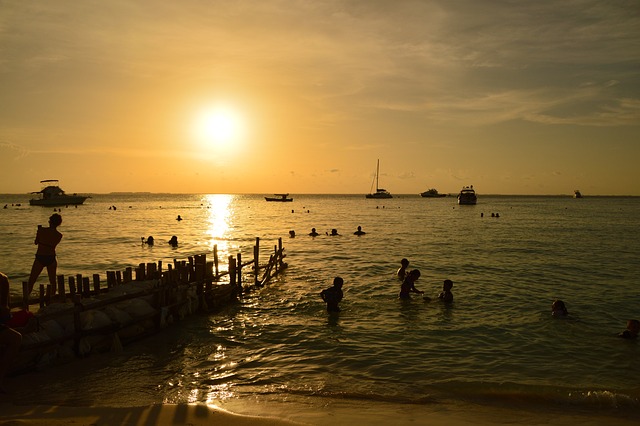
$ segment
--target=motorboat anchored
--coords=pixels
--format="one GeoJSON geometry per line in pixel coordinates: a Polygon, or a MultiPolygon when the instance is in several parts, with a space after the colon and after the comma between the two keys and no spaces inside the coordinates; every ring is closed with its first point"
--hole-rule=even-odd
{"type": "Polygon", "coordinates": [[[472,184],[471,186],[464,186],[458,195],[457,199],[459,205],[475,205],[477,202],[477,196],[474,189],[472,184]]]}
{"type": "Polygon", "coordinates": [[[51,179],[49,180],[44,180],[40,181],[42,188],[40,191],[34,192],[31,194],[39,194],[39,198],[32,199],[29,201],[30,205],[39,206],[52,206],[75,205],[82,205],[89,196],[75,194],[71,195],[66,194],[65,191],[60,188],[58,180],[51,179]]]}
{"type": "Polygon", "coordinates": [[[378,159],[376,173],[374,179],[372,183],[371,192],[365,195],[367,199],[389,199],[393,197],[388,191],[382,188],[379,188],[379,161],[378,159]],[[374,184],[376,189],[373,193],[373,188],[374,184]]]}
{"type": "Polygon", "coordinates": [[[442,194],[438,192],[436,188],[431,188],[426,191],[421,193],[421,197],[430,198],[434,198],[445,197],[449,194],[442,194]]]}
{"type": "Polygon", "coordinates": [[[275,194],[274,193],[275,197],[265,197],[265,200],[271,202],[292,202],[294,198],[288,198],[289,194],[288,193],[285,193],[281,194],[275,194]]]}

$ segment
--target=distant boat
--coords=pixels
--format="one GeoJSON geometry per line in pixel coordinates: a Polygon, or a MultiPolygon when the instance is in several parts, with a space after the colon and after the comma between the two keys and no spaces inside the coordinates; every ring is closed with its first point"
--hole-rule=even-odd
{"type": "Polygon", "coordinates": [[[449,194],[442,194],[437,191],[437,189],[431,188],[424,192],[423,192],[420,194],[422,197],[431,198],[445,197],[449,194]]]}
{"type": "Polygon", "coordinates": [[[288,198],[288,193],[284,194],[275,194],[274,193],[275,197],[265,197],[265,200],[271,202],[292,202],[294,198],[288,198]]]}
{"type": "Polygon", "coordinates": [[[574,198],[581,198],[583,197],[580,191],[578,190],[574,190],[574,198]]]}
{"type": "Polygon", "coordinates": [[[391,194],[386,190],[379,187],[379,161],[378,159],[376,173],[374,179],[372,183],[371,192],[365,195],[367,199],[388,199],[393,198],[391,194]],[[375,185],[376,190],[377,191],[373,192],[373,187],[375,185]]]}
{"type": "Polygon", "coordinates": [[[89,197],[75,194],[71,195],[68,195],[60,188],[58,180],[41,180],[42,187],[41,191],[31,193],[34,194],[39,194],[39,198],[29,200],[30,205],[39,206],[51,206],[74,205],[81,205],[89,197]]]}
{"type": "Polygon", "coordinates": [[[477,196],[474,189],[472,184],[471,186],[467,186],[462,188],[462,189],[458,195],[457,199],[459,205],[475,205],[477,202],[477,196]]]}

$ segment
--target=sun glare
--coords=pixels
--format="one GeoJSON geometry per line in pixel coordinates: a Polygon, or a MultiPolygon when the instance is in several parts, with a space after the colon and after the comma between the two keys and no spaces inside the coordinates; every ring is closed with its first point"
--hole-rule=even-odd
{"type": "Polygon", "coordinates": [[[243,123],[240,115],[234,109],[227,107],[219,106],[201,111],[195,119],[194,130],[195,137],[199,142],[208,146],[212,146],[229,148],[234,144],[240,141],[244,132],[243,123]]]}

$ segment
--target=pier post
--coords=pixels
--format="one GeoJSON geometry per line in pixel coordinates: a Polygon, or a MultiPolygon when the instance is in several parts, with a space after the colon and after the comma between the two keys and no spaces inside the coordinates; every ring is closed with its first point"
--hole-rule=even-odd
{"type": "Polygon", "coordinates": [[[99,295],[100,293],[100,278],[99,274],[93,274],[93,287],[95,295],[99,295]]]}
{"type": "Polygon", "coordinates": [[[215,275],[214,275],[216,279],[217,280],[219,276],[219,262],[217,245],[216,243],[213,248],[214,260],[214,269],[215,275]]]}
{"type": "Polygon", "coordinates": [[[259,272],[259,241],[260,241],[259,237],[256,237],[256,243],[254,247],[254,283],[256,286],[259,282],[259,276],[258,278],[259,272]]]}
{"type": "Polygon", "coordinates": [[[66,297],[64,275],[57,275],[57,280],[58,294],[60,295],[62,302],[64,302],[66,297]]]}
{"type": "Polygon", "coordinates": [[[28,286],[28,282],[22,282],[23,298],[23,308],[28,311],[29,309],[29,297],[28,286]]]}
{"type": "Polygon", "coordinates": [[[70,296],[72,300],[75,299],[76,293],[76,289],[75,280],[73,277],[69,277],[69,288],[70,296]]]}
{"type": "Polygon", "coordinates": [[[230,283],[232,287],[236,287],[236,273],[237,275],[236,268],[236,261],[234,257],[229,255],[228,259],[229,267],[229,273],[230,283]]]}

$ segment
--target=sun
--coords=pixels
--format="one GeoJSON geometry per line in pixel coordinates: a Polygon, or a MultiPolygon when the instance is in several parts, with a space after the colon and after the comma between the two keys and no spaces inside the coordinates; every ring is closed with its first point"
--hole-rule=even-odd
{"type": "Polygon", "coordinates": [[[244,134],[244,124],[241,115],[231,107],[227,106],[216,106],[204,109],[198,113],[195,119],[193,129],[194,136],[200,143],[210,147],[212,146],[229,148],[240,141],[244,134]]]}

